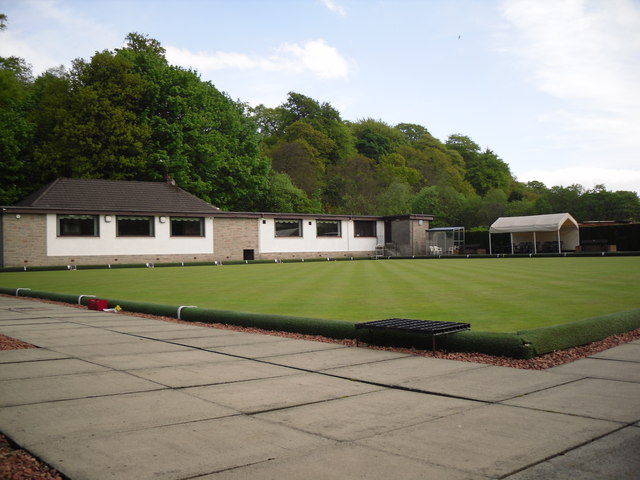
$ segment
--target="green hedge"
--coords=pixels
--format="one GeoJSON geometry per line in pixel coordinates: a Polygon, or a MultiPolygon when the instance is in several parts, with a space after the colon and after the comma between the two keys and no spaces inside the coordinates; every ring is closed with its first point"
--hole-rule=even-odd
{"type": "Polygon", "coordinates": [[[542,328],[522,330],[516,333],[522,338],[524,342],[530,344],[536,355],[540,355],[551,352],[591,343],[605,338],[612,335],[628,332],[640,328],[640,309],[626,311],[584,319],[568,323],[542,328]]]}

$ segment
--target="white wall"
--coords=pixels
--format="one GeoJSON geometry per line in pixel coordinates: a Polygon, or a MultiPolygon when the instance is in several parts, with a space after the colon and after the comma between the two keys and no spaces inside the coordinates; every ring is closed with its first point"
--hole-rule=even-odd
{"type": "MultiPolygon", "coordinates": [[[[374,237],[354,237],[352,220],[341,220],[341,237],[317,237],[316,221],[312,219],[302,219],[303,237],[275,237],[275,219],[268,218],[260,220],[259,229],[260,253],[266,253],[341,252],[351,252],[374,251],[379,240],[374,237]]],[[[384,222],[378,220],[377,225],[378,238],[384,233],[384,222]]]]}
{"type": "Polygon", "coordinates": [[[155,237],[116,237],[116,215],[111,215],[111,221],[106,223],[104,214],[99,216],[99,237],[57,237],[57,222],[55,214],[47,214],[47,256],[129,255],[164,254],[214,254],[213,235],[213,219],[205,216],[205,237],[170,237],[170,217],[166,215],[166,223],[160,223],[159,218],[155,216],[155,237]]]}

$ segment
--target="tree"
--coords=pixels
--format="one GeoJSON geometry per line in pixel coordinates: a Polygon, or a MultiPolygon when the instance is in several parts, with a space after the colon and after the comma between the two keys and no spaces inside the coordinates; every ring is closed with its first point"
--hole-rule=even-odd
{"type": "Polygon", "coordinates": [[[411,188],[408,184],[401,182],[394,182],[382,189],[376,197],[375,202],[374,213],[378,215],[399,215],[411,213],[411,203],[413,198],[413,194],[411,188]]]}
{"type": "Polygon", "coordinates": [[[310,200],[305,193],[294,185],[285,173],[271,172],[269,179],[269,186],[265,201],[263,203],[264,206],[263,211],[276,212],[317,213],[321,211],[321,207],[319,201],[315,200],[310,200]]]}
{"type": "Polygon", "coordinates": [[[355,139],[355,145],[358,153],[373,159],[379,160],[381,156],[392,153],[400,144],[404,143],[404,135],[398,130],[393,128],[381,121],[377,121],[370,118],[351,124],[351,132],[355,139]]]}
{"type": "Polygon", "coordinates": [[[329,153],[329,160],[333,162],[341,158],[345,158],[355,153],[354,140],[347,126],[342,120],[337,110],[328,103],[321,103],[311,98],[295,92],[290,92],[285,103],[278,107],[276,116],[278,124],[275,135],[282,135],[288,126],[298,121],[303,120],[335,142],[335,146],[329,153]]]}
{"type": "Polygon", "coordinates": [[[304,140],[294,140],[294,141],[281,144],[270,152],[270,156],[272,160],[272,168],[279,172],[286,173],[294,184],[308,194],[312,194],[318,190],[323,176],[323,164],[318,159],[317,151],[304,140]]]}
{"type": "Polygon", "coordinates": [[[462,157],[465,163],[466,174],[464,178],[473,186],[477,193],[483,196],[493,189],[500,189],[509,194],[511,184],[514,182],[508,165],[503,161],[492,151],[488,147],[483,153],[478,144],[468,137],[458,134],[450,135],[446,143],[447,147],[458,152],[462,157]]]}
{"type": "Polygon", "coordinates": [[[132,64],[127,60],[105,51],[94,55],[90,62],[75,60],[71,76],[70,98],[66,103],[67,110],[50,129],[46,138],[35,148],[34,157],[37,168],[45,174],[41,180],[45,182],[57,177],[126,179],[138,179],[145,166],[146,157],[144,147],[151,135],[151,128],[144,123],[143,113],[146,85],[144,79],[132,71],[132,64]]]}
{"type": "Polygon", "coordinates": [[[28,117],[29,89],[14,71],[4,68],[0,63],[0,172],[0,205],[6,205],[14,203],[29,192],[31,188],[28,151],[33,136],[34,126],[28,117]]]}
{"type": "MultiPolygon", "coordinates": [[[[23,58],[11,57],[0,57],[0,172],[0,204],[4,205],[14,203],[31,190],[31,184],[29,162],[29,151],[33,135],[34,127],[33,123],[29,121],[29,101],[30,89],[33,79],[30,67],[23,58]]],[[[0,13],[0,31],[5,31],[7,18],[6,14],[0,13]]]]}
{"type": "Polygon", "coordinates": [[[381,187],[380,182],[376,175],[376,168],[375,161],[362,155],[354,155],[354,156],[343,159],[328,167],[326,185],[323,194],[323,203],[328,213],[336,213],[373,214],[376,208],[375,199],[381,187]]]}
{"type": "Polygon", "coordinates": [[[429,134],[428,130],[424,127],[420,125],[408,123],[400,123],[394,127],[401,132],[404,136],[405,140],[410,143],[414,143],[418,141],[425,135],[429,134]]]}

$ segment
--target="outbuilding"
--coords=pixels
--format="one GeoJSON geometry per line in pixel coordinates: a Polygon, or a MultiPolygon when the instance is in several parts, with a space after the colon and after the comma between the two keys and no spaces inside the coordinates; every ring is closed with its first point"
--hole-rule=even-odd
{"type": "Polygon", "coordinates": [[[491,225],[489,232],[489,240],[490,254],[492,252],[491,234],[506,233],[510,234],[511,253],[560,253],[564,251],[575,251],[580,244],[578,222],[568,213],[560,213],[556,214],[550,214],[530,216],[500,217],[491,225]]]}

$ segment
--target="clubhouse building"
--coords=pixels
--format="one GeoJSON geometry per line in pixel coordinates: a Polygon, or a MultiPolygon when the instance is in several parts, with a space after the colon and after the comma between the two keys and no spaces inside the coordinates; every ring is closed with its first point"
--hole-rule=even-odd
{"type": "Polygon", "coordinates": [[[385,255],[417,256],[426,255],[426,232],[433,217],[428,215],[372,216],[244,212],[224,212],[168,182],[152,182],[70,179],[61,178],[51,183],[14,205],[2,207],[0,215],[0,267],[56,266],[61,265],[110,265],[140,263],[215,262],[246,260],[278,260],[325,257],[331,258],[385,255]]]}

